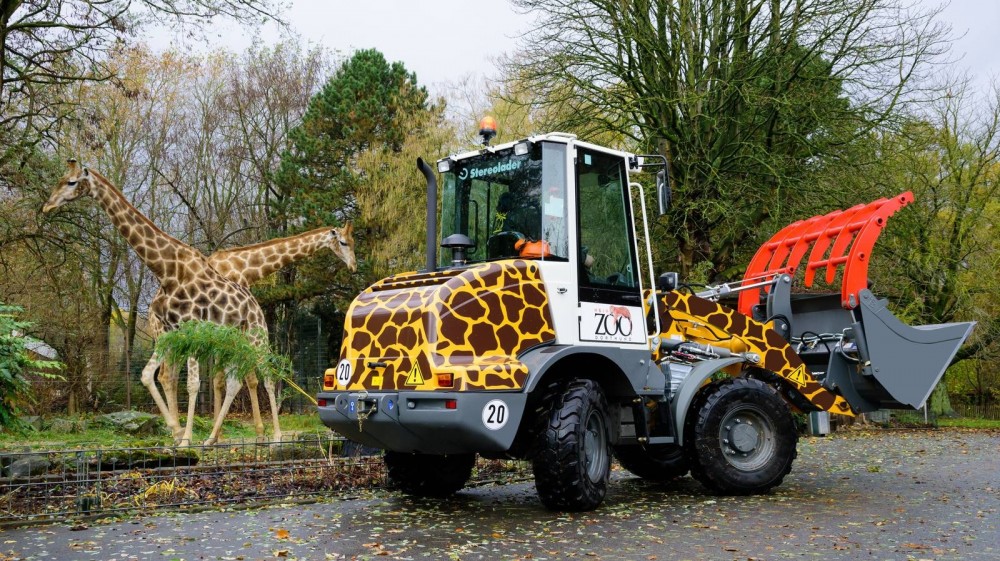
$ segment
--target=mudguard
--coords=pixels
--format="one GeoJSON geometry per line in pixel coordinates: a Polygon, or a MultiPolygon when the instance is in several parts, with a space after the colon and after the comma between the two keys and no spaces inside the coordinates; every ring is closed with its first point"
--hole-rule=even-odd
{"type": "Polygon", "coordinates": [[[676,444],[679,446],[683,445],[684,427],[688,411],[697,392],[712,375],[730,366],[744,362],[743,357],[729,357],[704,361],[696,364],[685,377],[680,387],[673,397],[670,404],[675,424],[676,444]]]}

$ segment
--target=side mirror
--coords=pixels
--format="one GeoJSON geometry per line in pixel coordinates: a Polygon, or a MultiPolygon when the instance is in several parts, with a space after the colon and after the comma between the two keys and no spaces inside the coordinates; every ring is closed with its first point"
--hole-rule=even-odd
{"type": "Polygon", "coordinates": [[[665,167],[656,174],[656,187],[659,215],[662,216],[666,214],[670,206],[671,198],[671,191],[669,182],[669,178],[666,167],[665,167]]]}
{"type": "Polygon", "coordinates": [[[657,287],[660,291],[667,292],[676,290],[679,285],[679,274],[676,272],[668,272],[660,275],[657,283],[657,287]]]}

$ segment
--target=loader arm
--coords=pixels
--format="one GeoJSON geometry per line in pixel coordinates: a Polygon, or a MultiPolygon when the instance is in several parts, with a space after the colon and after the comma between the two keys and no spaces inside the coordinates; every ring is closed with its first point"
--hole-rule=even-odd
{"type": "Polygon", "coordinates": [[[844,398],[823,387],[789,343],[774,328],[772,324],[762,323],[723,305],[689,294],[673,291],[663,294],[660,299],[661,317],[665,319],[661,337],[666,339],[677,338],[717,347],[727,348],[735,353],[739,352],[756,354],[761,359],[753,366],[776,374],[787,388],[800,394],[814,409],[847,415],[854,415],[853,409],[844,398]]]}

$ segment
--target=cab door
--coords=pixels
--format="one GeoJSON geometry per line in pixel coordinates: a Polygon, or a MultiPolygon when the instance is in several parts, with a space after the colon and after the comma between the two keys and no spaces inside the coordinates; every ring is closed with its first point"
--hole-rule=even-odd
{"type": "Polygon", "coordinates": [[[577,188],[579,331],[580,342],[647,345],[631,210],[629,202],[627,171],[623,157],[578,146],[575,170],[577,188]]]}

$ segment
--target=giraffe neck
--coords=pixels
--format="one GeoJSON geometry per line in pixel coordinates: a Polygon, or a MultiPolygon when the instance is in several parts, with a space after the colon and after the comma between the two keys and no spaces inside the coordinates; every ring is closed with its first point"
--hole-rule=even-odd
{"type": "Polygon", "coordinates": [[[134,250],[143,262],[161,282],[167,275],[168,267],[176,262],[196,260],[202,255],[196,250],[163,232],[126,200],[122,193],[103,176],[93,170],[89,170],[92,180],[94,198],[105,211],[116,228],[134,250]]]}
{"type": "Polygon", "coordinates": [[[323,227],[297,235],[243,247],[219,251],[209,256],[209,263],[226,277],[244,285],[248,285],[270,275],[289,264],[309,256],[325,246],[332,228],[323,227]]]}

